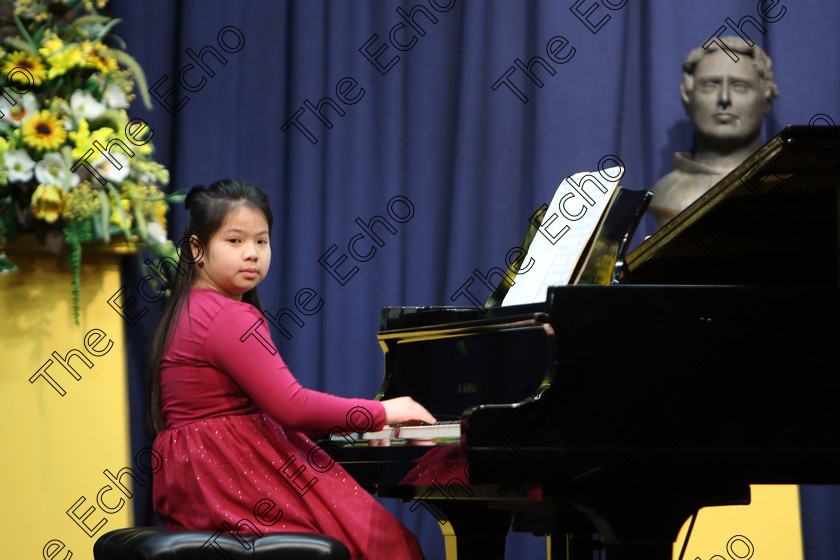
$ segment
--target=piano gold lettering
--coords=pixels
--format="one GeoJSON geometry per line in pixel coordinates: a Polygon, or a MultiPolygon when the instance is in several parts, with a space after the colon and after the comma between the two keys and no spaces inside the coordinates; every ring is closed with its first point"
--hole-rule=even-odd
{"type": "Polygon", "coordinates": [[[457,390],[458,394],[469,394],[478,392],[477,382],[465,382],[463,383],[459,383],[457,390]]]}
{"type": "MultiPolygon", "coordinates": [[[[71,358],[77,358],[76,366],[83,365],[90,370],[94,367],[94,363],[87,357],[85,353],[77,349],[72,349],[62,356],[55,350],[50,354],[75,380],[80,381],[82,377],[70,362],[71,358]]],[[[114,342],[109,338],[103,347],[98,347],[100,342],[107,336],[105,332],[99,329],[90,329],[83,338],[84,348],[95,357],[101,357],[107,354],[114,346],[114,342]]],[[[38,378],[42,378],[62,397],[66,395],[66,391],[48,372],[49,368],[56,362],[49,358],[28,381],[33,384],[38,378]]]]}

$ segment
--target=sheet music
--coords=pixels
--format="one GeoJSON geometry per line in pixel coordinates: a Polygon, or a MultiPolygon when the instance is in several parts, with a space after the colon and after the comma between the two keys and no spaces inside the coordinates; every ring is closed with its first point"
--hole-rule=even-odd
{"type": "Polygon", "coordinates": [[[565,179],[556,191],[540,227],[529,248],[523,263],[523,271],[533,261],[531,268],[518,274],[503,301],[503,306],[544,301],[548,286],[567,284],[570,279],[587,243],[593,234],[610,202],[620,179],[624,172],[622,167],[617,166],[600,172],[581,172],[565,179]]]}

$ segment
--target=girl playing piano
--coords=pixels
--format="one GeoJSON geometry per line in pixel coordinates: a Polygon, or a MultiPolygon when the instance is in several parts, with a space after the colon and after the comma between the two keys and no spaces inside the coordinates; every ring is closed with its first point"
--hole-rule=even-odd
{"type": "Polygon", "coordinates": [[[271,341],[256,288],[268,272],[271,257],[270,238],[272,216],[266,195],[254,186],[224,179],[205,188],[194,187],[186,197],[187,219],[179,267],[152,344],[149,362],[149,419],[157,434],[153,446],[164,458],[162,467],[154,474],[154,508],[168,528],[213,531],[235,527],[245,519],[263,533],[292,531],[322,533],[338,539],[350,549],[353,558],[419,559],[423,557],[414,535],[386,511],[337,464],[324,468],[330,461],[305,434],[320,430],[323,434],[338,426],[348,431],[379,430],[386,424],[436,421],[428,411],[409,397],[380,401],[342,398],[302,388],[284,363],[271,341]]]}

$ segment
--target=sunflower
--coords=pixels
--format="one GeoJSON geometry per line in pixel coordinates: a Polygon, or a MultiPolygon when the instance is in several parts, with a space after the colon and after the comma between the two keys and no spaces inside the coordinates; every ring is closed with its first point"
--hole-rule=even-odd
{"type": "Polygon", "coordinates": [[[19,71],[14,73],[11,80],[26,86],[30,86],[26,72],[32,79],[32,83],[36,86],[40,86],[47,75],[46,65],[44,65],[39,57],[20,51],[15,51],[9,55],[8,59],[3,66],[2,73],[6,76],[16,68],[20,68],[25,69],[26,73],[19,71]]]}
{"type": "Polygon", "coordinates": [[[24,142],[35,149],[55,151],[66,141],[67,134],[63,127],[62,120],[57,116],[46,110],[43,110],[32,115],[24,120],[22,125],[24,142]]]}

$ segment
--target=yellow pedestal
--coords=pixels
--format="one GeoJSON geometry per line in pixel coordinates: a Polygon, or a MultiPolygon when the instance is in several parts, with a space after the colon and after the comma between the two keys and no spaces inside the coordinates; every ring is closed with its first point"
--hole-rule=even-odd
{"type": "MultiPolygon", "coordinates": [[[[20,270],[0,276],[0,408],[4,412],[0,430],[2,501],[0,524],[7,535],[2,554],[3,558],[64,560],[71,550],[73,560],[91,560],[94,540],[107,531],[132,525],[132,501],[135,474],[146,487],[151,484],[151,474],[144,473],[131,455],[129,441],[125,330],[122,318],[106,302],[121,286],[119,266],[121,255],[134,250],[130,245],[113,245],[95,249],[84,246],[81,273],[80,325],[75,325],[72,312],[71,275],[62,258],[55,258],[33,241],[25,241],[3,249],[20,270]],[[119,478],[119,485],[109,481],[105,470],[119,478]],[[61,364],[62,359],[78,374],[79,380],[61,364]],[[73,521],[67,510],[80,519],[73,521]]],[[[139,457],[143,467],[149,469],[150,456],[139,457]]]]}
{"type": "MultiPolygon", "coordinates": [[[[751,503],[746,506],[732,506],[700,508],[683,560],[694,560],[803,560],[803,550],[798,485],[751,485],[751,503]]],[[[677,560],[685,540],[688,526],[686,521],[674,545],[673,559],[677,560]]]]}

